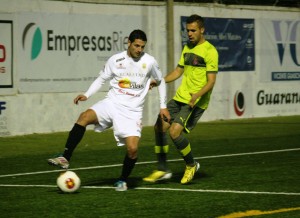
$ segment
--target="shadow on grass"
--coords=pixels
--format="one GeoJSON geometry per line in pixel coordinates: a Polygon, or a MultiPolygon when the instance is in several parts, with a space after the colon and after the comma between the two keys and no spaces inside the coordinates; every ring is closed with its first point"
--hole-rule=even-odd
{"type": "MultiPolygon", "coordinates": [[[[115,178],[107,178],[105,179],[97,180],[93,180],[87,181],[83,183],[82,182],[82,186],[109,186],[113,187],[114,183],[115,183],[119,180],[115,178]]],[[[142,178],[138,177],[130,177],[127,182],[128,186],[130,189],[135,188],[141,186],[142,182],[142,178]]]]}
{"type": "MultiPolygon", "coordinates": [[[[184,173],[180,172],[175,172],[177,173],[173,173],[173,175],[171,179],[166,180],[158,181],[154,183],[144,182],[142,177],[129,177],[127,183],[129,188],[132,189],[143,186],[147,185],[148,186],[160,184],[180,184],[180,181],[184,173]]],[[[113,178],[107,178],[105,179],[90,180],[80,184],[83,186],[109,186],[113,187],[114,183],[119,179],[113,178]]],[[[202,173],[197,173],[194,177],[193,181],[186,185],[197,183],[203,179],[210,177],[209,175],[204,172],[200,172],[202,173]]]]}

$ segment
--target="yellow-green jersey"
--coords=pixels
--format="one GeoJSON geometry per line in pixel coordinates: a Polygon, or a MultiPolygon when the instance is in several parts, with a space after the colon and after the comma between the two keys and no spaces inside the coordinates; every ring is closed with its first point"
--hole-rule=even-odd
{"type": "MultiPolygon", "coordinates": [[[[173,99],[180,102],[188,104],[191,98],[190,93],[195,93],[201,90],[203,86],[207,85],[207,72],[213,71],[217,73],[218,69],[218,53],[216,49],[212,44],[207,41],[203,43],[191,48],[187,45],[185,45],[178,63],[178,67],[184,68],[184,71],[182,81],[179,87],[176,92],[176,94],[173,99]]],[[[196,104],[199,107],[203,109],[207,109],[209,102],[212,90],[211,90],[200,98],[196,104]]]]}

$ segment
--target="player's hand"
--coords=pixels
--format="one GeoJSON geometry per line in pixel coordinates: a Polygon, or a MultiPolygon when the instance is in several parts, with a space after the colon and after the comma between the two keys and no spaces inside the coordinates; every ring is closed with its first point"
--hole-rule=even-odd
{"type": "Polygon", "coordinates": [[[198,97],[199,99],[198,95],[191,93],[190,92],[191,98],[189,102],[189,105],[193,108],[197,102],[198,97]]]}
{"type": "Polygon", "coordinates": [[[79,101],[86,101],[87,99],[88,98],[84,95],[81,94],[77,96],[74,100],[74,104],[78,104],[79,101]]]}
{"type": "Polygon", "coordinates": [[[150,91],[153,87],[157,87],[157,82],[155,80],[151,80],[149,88],[150,91]]]}
{"type": "Polygon", "coordinates": [[[169,123],[171,119],[171,117],[169,112],[167,108],[162,108],[164,109],[160,109],[160,116],[163,121],[164,119],[164,121],[169,123]]]}

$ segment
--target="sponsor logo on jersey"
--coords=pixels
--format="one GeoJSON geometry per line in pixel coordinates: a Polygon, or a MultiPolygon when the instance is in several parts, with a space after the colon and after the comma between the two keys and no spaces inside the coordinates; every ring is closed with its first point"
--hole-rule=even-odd
{"type": "Polygon", "coordinates": [[[124,78],[124,79],[119,80],[118,84],[120,88],[136,89],[140,89],[144,88],[144,84],[139,84],[135,82],[131,82],[128,78],[124,78]]]}

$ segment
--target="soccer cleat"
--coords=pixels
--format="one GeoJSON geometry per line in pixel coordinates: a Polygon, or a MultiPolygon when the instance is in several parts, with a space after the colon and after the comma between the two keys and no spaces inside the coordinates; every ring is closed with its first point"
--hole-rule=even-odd
{"type": "Polygon", "coordinates": [[[51,158],[47,160],[48,164],[51,165],[57,166],[63,169],[67,169],[69,168],[69,164],[68,160],[64,157],[63,156],[59,156],[57,157],[51,158]]]}
{"type": "Polygon", "coordinates": [[[155,170],[154,172],[147,177],[143,178],[143,181],[155,183],[157,181],[169,179],[172,177],[172,173],[171,172],[163,171],[155,170]]]}
{"type": "Polygon", "coordinates": [[[181,180],[181,184],[186,184],[190,182],[193,178],[195,173],[199,170],[200,166],[200,165],[197,161],[194,166],[186,166],[185,172],[183,178],[181,180]]]}
{"type": "Polygon", "coordinates": [[[124,181],[120,180],[118,181],[114,184],[114,186],[116,191],[127,191],[128,187],[127,188],[127,183],[124,181]]]}

